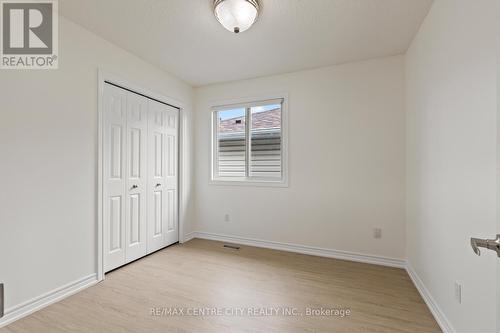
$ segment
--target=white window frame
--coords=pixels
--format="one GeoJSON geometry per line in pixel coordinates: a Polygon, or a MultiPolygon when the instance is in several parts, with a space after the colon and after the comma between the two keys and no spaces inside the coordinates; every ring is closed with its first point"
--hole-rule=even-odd
{"type": "Polygon", "coordinates": [[[221,101],[217,103],[213,103],[210,110],[211,114],[211,124],[210,171],[210,184],[215,185],[231,185],[254,186],[288,187],[288,98],[287,94],[273,95],[232,100],[221,101]],[[250,159],[250,150],[251,140],[249,140],[250,132],[249,111],[251,107],[270,104],[281,104],[281,178],[277,179],[273,179],[261,177],[218,177],[218,139],[218,126],[217,112],[227,110],[238,108],[245,108],[246,120],[246,161],[248,170],[250,159]]]}

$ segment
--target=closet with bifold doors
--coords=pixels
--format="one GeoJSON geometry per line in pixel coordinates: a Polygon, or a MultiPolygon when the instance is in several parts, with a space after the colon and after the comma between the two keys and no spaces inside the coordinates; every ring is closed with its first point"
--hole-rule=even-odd
{"type": "Polygon", "coordinates": [[[103,93],[103,116],[102,151],[103,157],[102,188],[103,253],[104,271],[107,272],[178,241],[178,165],[179,109],[164,103],[106,82],[103,93]]]}

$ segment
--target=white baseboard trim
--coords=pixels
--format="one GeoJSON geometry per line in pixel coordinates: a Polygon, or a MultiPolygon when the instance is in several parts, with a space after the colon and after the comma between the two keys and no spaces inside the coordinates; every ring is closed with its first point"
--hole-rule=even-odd
{"type": "Polygon", "coordinates": [[[13,307],[6,309],[4,317],[0,318],[0,328],[9,324],[17,320],[63,299],[76,293],[97,283],[98,282],[96,273],[90,275],[72,282],[39,296],[13,307]]]}
{"type": "Polygon", "coordinates": [[[406,270],[411,279],[430,310],[441,329],[445,333],[455,333],[456,331],[453,327],[451,323],[447,318],[443,311],[440,308],[416,272],[413,268],[410,263],[407,262],[406,266],[406,270]]]}
{"type": "Polygon", "coordinates": [[[185,243],[193,239],[194,237],[195,239],[195,232],[190,232],[192,233],[185,234],[184,238],[182,242],[183,243],[185,243]]]}
{"type": "Polygon", "coordinates": [[[405,268],[406,261],[402,259],[389,258],[385,257],[345,251],[330,249],[309,246],[286,243],[248,238],[244,237],[202,232],[193,232],[186,235],[185,240],[196,238],[205,239],[225,242],[257,247],[272,249],[304,254],[319,256],[352,261],[400,268],[405,268]]]}

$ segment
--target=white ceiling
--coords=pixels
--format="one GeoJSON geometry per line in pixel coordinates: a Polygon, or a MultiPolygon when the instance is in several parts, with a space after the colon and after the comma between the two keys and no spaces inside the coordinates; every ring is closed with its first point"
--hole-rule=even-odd
{"type": "Polygon", "coordinates": [[[407,49],[434,0],[260,0],[263,8],[258,21],[250,30],[237,35],[226,31],[216,20],[212,11],[212,0],[59,0],[59,7],[62,15],[153,64],[183,79],[194,86],[199,86],[217,82],[236,80],[282,73],[377,57],[404,53],[407,49]]]}

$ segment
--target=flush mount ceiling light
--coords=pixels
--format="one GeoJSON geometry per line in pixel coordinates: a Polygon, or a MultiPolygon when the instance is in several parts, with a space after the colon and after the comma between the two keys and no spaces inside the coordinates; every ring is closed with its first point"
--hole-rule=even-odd
{"type": "Polygon", "coordinates": [[[258,0],[214,0],[214,14],[223,27],[232,32],[237,33],[242,32],[250,28],[256,20],[258,16],[260,7],[258,0]]]}

